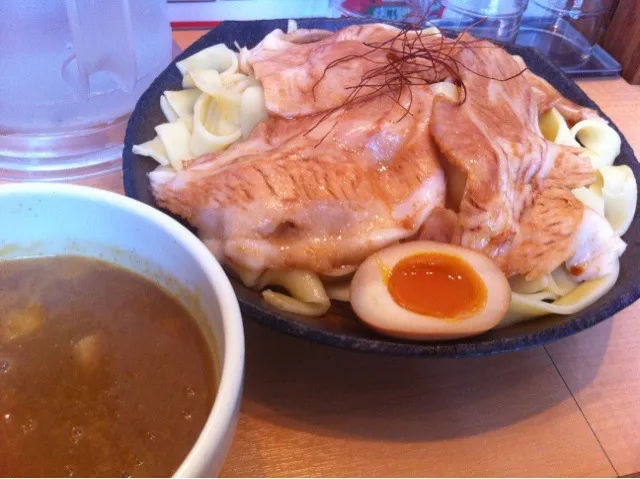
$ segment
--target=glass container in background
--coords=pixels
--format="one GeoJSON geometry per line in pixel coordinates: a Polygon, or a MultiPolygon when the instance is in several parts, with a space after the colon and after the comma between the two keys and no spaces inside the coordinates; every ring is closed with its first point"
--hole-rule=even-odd
{"type": "Polygon", "coordinates": [[[362,17],[371,17],[383,20],[392,21],[420,22],[427,24],[433,24],[449,30],[458,31],[466,30],[474,35],[502,42],[509,43],[513,42],[517,35],[522,17],[527,5],[527,0],[331,0],[333,7],[344,15],[362,17]]]}
{"type": "Polygon", "coordinates": [[[529,8],[517,39],[518,44],[535,47],[558,67],[567,69],[580,67],[589,61],[594,46],[598,41],[603,32],[610,8],[613,0],[531,0],[529,8]]]}
{"type": "Polygon", "coordinates": [[[385,21],[419,23],[430,17],[437,11],[437,7],[432,0],[331,0],[330,4],[338,14],[345,16],[363,18],[374,18],[385,21]]]}
{"type": "Polygon", "coordinates": [[[431,20],[435,25],[448,29],[458,31],[466,30],[473,35],[505,43],[514,43],[519,30],[523,14],[527,6],[527,0],[438,0],[437,16],[431,20]]]}
{"type": "Polygon", "coordinates": [[[0,9],[0,177],[12,180],[66,180],[83,178],[119,168],[119,162],[127,119],[138,98],[171,59],[171,32],[165,0],[1,0],[0,9]]]}

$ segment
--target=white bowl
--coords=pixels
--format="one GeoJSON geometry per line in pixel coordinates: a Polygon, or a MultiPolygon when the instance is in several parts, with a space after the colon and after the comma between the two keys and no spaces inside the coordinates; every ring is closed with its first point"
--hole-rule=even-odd
{"type": "Polygon", "coordinates": [[[179,223],[151,207],[117,194],[86,187],[38,183],[0,186],[0,260],[29,256],[75,254],[102,259],[126,267],[154,280],[177,295],[203,327],[216,358],[219,388],[212,410],[196,443],[176,472],[176,477],[190,477],[218,475],[229,448],[236,426],[242,390],[244,359],[244,339],[241,316],[237,300],[227,277],[217,261],[197,238],[179,223]]]}

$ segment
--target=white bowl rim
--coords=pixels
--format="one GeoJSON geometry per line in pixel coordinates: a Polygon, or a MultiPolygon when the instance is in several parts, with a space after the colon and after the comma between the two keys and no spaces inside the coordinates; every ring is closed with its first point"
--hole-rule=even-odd
{"type": "Polygon", "coordinates": [[[238,302],[228,277],[216,259],[200,240],[181,224],[167,215],[143,203],[114,192],[91,187],[71,184],[26,182],[26,183],[0,185],[0,198],[15,194],[56,195],[82,200],[108,204],[135,216],[146,217],[174,238],[191,254],[195,257],[202,267],[208,280],[212,285],[220,307],[223,326],[225,350],[218,389],[213,406],[205,424],[195,444],[174,474],[174,477],[192,477],[207,473],[208,456],[220,447],[225,438],[226,430],[234,419],[237,402],[241,399],[245,355],[244,334],[241,315],[238,302]]]}

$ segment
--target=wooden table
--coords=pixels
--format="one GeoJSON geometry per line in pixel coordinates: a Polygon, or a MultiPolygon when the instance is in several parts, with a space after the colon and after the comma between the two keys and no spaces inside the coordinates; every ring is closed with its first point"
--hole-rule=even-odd
{"type": "MultiPolygon", "coordinates": [[[[245,392],[237,434],[222,474],[226,476],[622,476],[640,472],[640,301],[609,320],[589,330],[547,346],[493,357],[457,360],[402,359],[354,353],[299,340],[266,329],[247,319],[245,325],[247,345],[245,392]]],[[[594,99],[622,130],[635,150],[640,153],[640,86],[631,86],[621,79],[579,81],[579,85],[594,99]]],[[[120,173],[87,182],[91,185],[122,192],[120,173]]],[[[176,39],[184,48],[203,32],[176,32],[176,39]]]]}

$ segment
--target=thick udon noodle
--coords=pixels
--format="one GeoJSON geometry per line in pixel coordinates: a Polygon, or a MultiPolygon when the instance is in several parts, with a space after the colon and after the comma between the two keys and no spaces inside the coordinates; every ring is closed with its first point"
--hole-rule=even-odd
{"type": "MultiPolygon", "coordinates": [[[[181,169],[185,162],[204,154],[220,151],[241,138],[246,138],[254,127],[267,116],[262,86],[250,75],[240,70],[237,53],[221,44],[204,49],[176,64],[183,76],[183,91],[165,91],[159,104],[168,122],[156,127],[157,138],[132,148],[135,153],[151,157],[166,168],[181,169]]],[[[630,225],[636,208],[637,185],[629,166],[612,166],[620,152],[621,138],[604,120],[592,119],[581,121],[570,128],[560,113],[553,108],[540,117],[540,130],[547,141],[583,149],[581,155],[588,156],[598,174],[596,183],[587,188],[578,188],[572,192],[579,200],[609,221],[617,235],[622,236],[630,225]]],[[[506,317],[497,327],[505,326],[549,314],[571,314],[588,306],[604,295],[616,282],[620,264],[612,273],[602,278],[578,283],[563,266],[531,282],[522,277],[511,278],[512,304],[506,317]]],[[[263,272],[254,272],[228,262],[226,266],[234,272],[246,286],[263,291],[263,297],[271,305],[281,310],[303,315],[320,316],[328,311],[331,299],[349,301],[349,278],[325,283],[313,272],[291,269],[274,269],[263,272]],[[277,286],[288,294],[269,289],[263,290],[268,286],[277,286]]],[[[448,79],[430,86],[433,93],[459,102],[460,89],[448,79]]],[[[297,26],[293,24],[288,27],[292,30],[297,26]]]]}
{"type": "Polygon", "coordinates": [[[163,166],[179,170],[183,168],[185,162],[204,154],[222,151],[239,139],[246,138],[254,127],[267,116],[262,87],[253,77],[239,71],[238,54],[221,43],[207,48],[175,64],[183,75],[182,85],[185,89],[178,91],[165,91],[160,100],[160,106],[168,122],[159,125],[155,128],[157,135],[154,139],[133,147],[134,153],[151,157],[163,166]]]}
{"type": "MultiPolygon", "coordinates": [[[[588,156],[597,172],[597,181],[588,188],[578,188],[572,192],[579,200],[609,221],[617,235],[622,236],[629,227],[636,208],[637,196],[637,185],[631,169],[627,165],[613,166],[613,162],[620,152],[621,140],[617,132],[603,120],[584,120],[569,128],[565,120],[556,109],[551,109],[540,118],[540,129],[547,140],[560,144],[583,148],[583,155],[588,156]]],[[[512,290],[512,303],[506,318],[498,325],[501,327],[549,314],[572,314],[583,309],[592,304],[608,292],[617,280],[619,269],[619,262],[612,273],[600,278],[579,283],[573,279],[564,266],[533,281],[527,281],[520,276],[509,279],[512,290]]]]}

